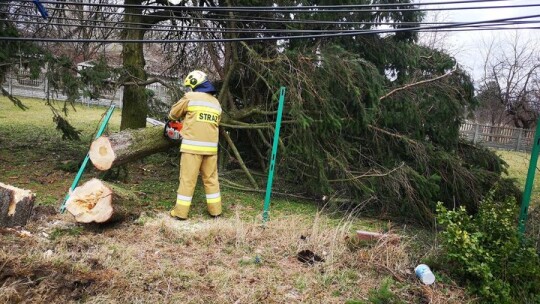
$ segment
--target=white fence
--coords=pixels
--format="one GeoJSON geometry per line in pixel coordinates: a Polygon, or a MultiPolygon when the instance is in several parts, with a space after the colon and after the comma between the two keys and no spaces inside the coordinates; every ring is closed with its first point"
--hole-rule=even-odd
{"type": "Polygon", "coordinates": [[[517,128],[484,125],[473,123],[464,123],[460,129],[461,136],[475,143],[488,147],[499,149],[519,151],[530,152],[532,145],[531,145],[534,138],[534,130],[529,130],[517,128]]]}

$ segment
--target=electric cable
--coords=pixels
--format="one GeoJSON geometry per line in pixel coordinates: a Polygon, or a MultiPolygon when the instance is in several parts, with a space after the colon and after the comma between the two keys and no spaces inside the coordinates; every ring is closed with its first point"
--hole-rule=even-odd
{"type": "MultiPolygon", "coordinates": [[[[267,10],[250,7],[241,7],[247,9],[238,10],[234,7],[204,7],[184,6],[180,7],[166,6],[124,5],[119,5],[96,3],[84,3],[84,5],[91,6],[114,7],[124,8],[129,7],[137,7],[146,10],[154,9],[158,12],[172,13],[173,14],[180,12],[193,11],[218,11],[243,12],[295,14],[304,13],[314,14],[315,13],[339,13],[370,12],[385,13],[394,12],[423,11],[473,10],[484,9],[500,9],[517,8],[540,7],[540,3],[528,4],[518,4],[495,6],[480,6],[458,7],[419,8],[421,7],[411,8],[393,8],[391,9],[381,8],[377,5],[371,5],[369,9],[358,9],[344,8],[348,5],[342,5],[343,9],[319,10],[300,10],[306,7],[293,7],[297,9],[279,10],[267,10]]],[[[102,11],[101,14],[108,14],[136,16],[146,16],[143,14],[137,14],[121,12],[106,12],[102,11]]],[[[51,10],[73,11],[80,12],[80,10],[58,7],[47,8],[51,10]]],[[[61,2],[63,5],[69,3],[76,4],[72,2],[61,2]]],[[[415,3],[415,7],[423,5],[415,3]]],[[[52,1],[40,1],[44,3],[52,1]]],[[[8,5],[1,2],[0,5],[8,5]]],[[[25,7],[31,8],[30,5],[25,7]]],[[[81,2],[76,5],[81,5],[81,2]]]]}
{"type": "MultiPolygon", "coordinates": [[[[223,33],[229,32],[238,33],[271,33],[277,31],[281,34],[298,33],[321,33],[325,34],[336,33],[336,34],[349,32],[354,33],[364,32],[364,30],[348,29],[305,30],[298,30],[290,29],[286,30],[266,29],[250,29],[246,28],[238,29],[231,29],[227,30],[223,28],[208,28],[197,26],[191,26],[183,25],[172,30],[178,31],[178,28],[184,29],[187,28],[194,28],[198,29],[190,32],[200,32],[223,33]]],[[[507,27],[501,27],[495,28],[494,25],[509,25],[509,23],[503,24],[500,23],[494,24],[488,25],[479,25],[471,26],[477,28],[481,27],[485,30],[506,29],[521,29],[516,27],[511,28],[507,27]],[[488,26],[491,28],[484,28],[488,26]]],[[[86,27],[105,28],[109,28],[105,26],[60,24],[63,26],[82,28],[86,27]]],[[[121,21],[91,20],[92,23],[100,23],[107,22],[115,24],[127,24],[121,21]]],[[[387,22],[389,24],[401,27],[409,24],[403,22],[387,22]]],[[[459,31],[466,30],[458,23],[441,23],[441,25],[457,25],[462,27],[459,31]]],[[[415,22],[410,22],[411,25],[415,25],[417,27],[420,25],[430,24],[431,23],[415,22]]],[[[110,28],[134,30],[138,28],[130,27],[128,28],[115,26],[110,28]]],[[[182,19],[176,16],[175,20],[194,19],[193,17],[181,17],[182,19]]],[[[98,11],[84,11],[93,14],[99,14],[104,12],[98,11]]],[[[416,31],[432,31],[427,27],[422,27],[423,28],[416,31]]],[[[245,21],[259,22],[264,23],[264,21],[250,19],[245,21]]],[[[386,22],[371,22],[375,25],[382,25],[386,22]]],[[[149,31],[161,31],[156,29],[145,27],[149,31]]],[[[365,22],[356,22],[353,24],[360,24],[365,25],[369,23],[365,22]]],[[[170,27],[165,31],[171,31],[172,25],[160,25],[170,27]]],[[[524,29],[535,29],[535,27],[521,27],[524,29]]],[[[243,21],[238,19],[228,19],[236,22],[243,21]]],[[[345,21],[344,24],[350,24],[353,22],[345,21]]],[[[202,20],[208,20],[208,18],[196,18],[202,20]]],[[[315,23],[320,22],[316,20],[309,20],[315,23]]],[[[326,21],[333,24],[337,23],[334,21],[326,21]]],[[[67,19],[61,17],[57,20],[67,19]]],[[[218,21],[223,21],[223,19],[215,19],[218,21]]],[[[455,31],[459,29],[451,29],[450,31],[455,31]]],[[[534,23],[534,21],[527,21],[530,23],[534,23]]],[[[147,26],[146,22],[141,24],[147,26]]],[[[45,25],[43,22],[38,24],[45,25]]],[[[80,12],[78,9],[74,11],[80,12]]],[[[434,29],[438,31],[442,29],[434,29]]],[[[78,19],[72,19],[78,21],[78,19]]],[[[299,20],[293,20],[298,22],[299,20]]],[[[281,23],[283,21],[277,21],[281,23]]]]}
{"type": "MultiPolygon", "coordinates": [[[[420,24],[427,25],[437,25],[454,24],[458,22],[428,22],[424,21],[414,22],[410,22],[404,21],[404,22],[372,21],[346,21],[342,22],[330,21],[306,20],[294,20],[286,19],[282,20],[270,19],[269,21],[282,23],[284,21],[294,21],[300,23],[309,23],[310,21],[315,24],[323,23],[321,24],[347,24],[380,25],[394,25],[398,24],[403,25],[416,25],[420,24]]],[[[103,19],[95,20],[82,20],[78,18],[52,16],[48,18],[63,21],[90,22],[98,22],[112,24],[116,25],[120,23],[124,24],[144,26],[145,29],[148,28],[148,23],[136,22],[125,22],[122,20],[115,21],[103,19]]],[[[41,21],[41,17],[36,15],[20,13],[12,13],[10,17],[33,17],[40,20],[35,24],[39,24],[52,23],[41,21]]],[[[214,19],[193,17],[185,17],[196,20],[213,21],[223,21],[224,19],[216,18],[214,19]]],[[[263,21],[258,19],[226,19],[228,21],[233,21],[258,22],[263,21]]],[[[168,27],[171,25],[157,24],[153,24],[152,27],[161,26],[168,27]]],[[[4,19],[2,20],[16,22],[22,22],[23,21],[17,20],[4,19]]],[[[84,11],[84,13],[92,14],[96,12],[84,11]]],[[[27,24],[29,21],[25,21],[27,24]]]]}
{"type": "MultiPolygon", "coordinates": [[[[49,26],[70,27],[74,27],[78,29],[88,28],[95,29],[133,30],[144,30],[150,32],[166,32],[183,31],[187,30],[191,32],[202,32],[237,33],[325,33],[348,32],[357,32],[359,29],[273,29],[235,28],[209,27],[182,25],[181,26],[167,25],[168,28],[129,27],[86,24],[71,24],[63,23],[27,21],[19,20],[16,24],[29,24],[46,27],[49,26]]],[[[474,28],[501,26],[519,25],[540,23],[540,20],[534,20],[532,21],[512,21],[496,23],[485,25],[482,24],[470,26],[474,28]]],[[[437,22],[415,23],[411,22],[407,23],[385,23],[369,22],[365,24],[376,25],[427,25],[455,25],[457,22],[437,22]]],[[[508,28],[496,28],[499,29],[523,29],[519,28],[506,27],[508,28]]],[[[0,22],[4,21],[10,22],[13,20],[5,19],[0,19],[0,22]]],[[[101,21],[93,21],[92,19],[91,23],[101,23],[101,21]]],[[[121,22],[112,22],[115,24],[124,24],[121,22]]],[[[522,28],[526,30],[531,28],[522,28]]],[[[79,19],[72,19],[79,21],[79,19]]]]}
{"type": "MultiPolygon", "coordinates": [[[[180,16],[171,14],[167,15],[164,14],[159,16],[154,15],[136,14],[110,13],[105,12],[108,14],[116,14],[120,16],[133,16],[145,18],[150,17],[165,17],[169,20],[201,20],[205,21],[228,22],[260,23],[294,24],[362,24],[365,22],[357,21],[349,21],[327,20],[317,20],[295,19],[283,19],[279,18],[265,19],[252,19],[232,18],[228,17],[224,18],[198,17],[194,16],[180,16]]],[[[13,16],[19,15],[20,16],[34,17],[40,19],[39,16],[35,15],[18,13],[12,13],[13,16]]],[[[139,23],[130,21],[125,23],[148,26],[148,23],[139,23]]],[[[53,15],[48,17],[50,19],[54,19],[65,18],[63,17],[56,17],[53,15]]],[[[74,10],[72,11],[80,13],[82,11],[74,10]]],[[[160,11],[160,13],[165,13],[164,11],[160,11]]],[[[217,15],[216,13],[211,16],[217,15]]]]}
{"type": "MultiPolygon", "coordinates": [[[[454,25],[441,25],[418,27],[401,28],[393,29],[362,30],[351,32],[347,32],[320,34],[285,36],[259,37],[233,38],[203,39],[184,39],[186,40],[173,39],[168,40],[162,39],[157,40],[139,39],[120,39],[116,40],[104,39],[70,39],[48,38],[40,38],[40,42],[88,42],[111,43],[139,43],[143,42],[148,43],[193,43],[216,42],[229,42],[252,41],[286,40],[293,39],[307,39],[356,36],[370,34],[396,33],[400,32],[415,31],[415,32],[429,30],[447,29],[460,28],[487,23],[492,23],[501,22],[524,19],[536,18],[540,17],[540,15],[530,15],[524,16],[505,18],[490,20],[466,22],[461,22],[454,25]]],[[[0,40],[11,41],[32,41],[36,38],[20,37],[0,37],[0,40]]]]}
{"type": "MultiPolygon", "coordinates": [[[[327,10],[341,10],[350,11],[351,9],[381,7],[395,7],[418,6],[454,4],[468,4],[492,2],[500,2],[506,0],[469,0],[447,1],[436,2],[414,3],[391,3],[369,4],[337,5],[293,6],[232,6],[228,7],[224,6],[188,6],[166,5],[125,4],[101,3],[95,3],[89,2],[85,3],[69,1],[62,1],[62,2],[46,0],[39,0],[43,4],[52,4],[73,5],[82,6],[80,5],[99,7],[134,8],[149,9],[163,9],[164,7],[183,10],[212,11],[241,11],[260,12],[293,11],[295,12],[305,10],[314,11],[327,10]]],[[[33,0],[20,0],[17,2],[28,3],[33,3],[33,0]]]]}
{"type": "MultiPolygon", "coordinates": [[[[167,17],[176,20],[202,20],[207,21],[226,22],[231,21],[248,23],[253,22],[267,23],[290,24],[295,24],[299,23],[304,24],[338,24],[342,25],[353,24],[367,24],[366,22],[358,21],[347,21],[325,20],[318,20],[278,19],[269,20],[249,19],[244,19],[216,18],[199,17],[189,16],[174,16],[172,15],[167,17]]],[[[148,23],[136,23],[131,22],[123,24],[135,24],[139,25],[148,26],[148,23]]],[[[38,18],[39,16],[35,15],[23,14],[17,14],[21,15],[38,18]]],[[[399,24],[402,22],[388,22],[388,24],[399,24]]],[[[136,16],[148,16],[144,15],[136,14],[136,16]]],[[[52,16],[51,18],[61,18],[52,16]]],[[[422,24],[422,22],[418,22],[417,24],[422,24]]],[[[76,10],[74,11],[81,12],[76,10]]]]}

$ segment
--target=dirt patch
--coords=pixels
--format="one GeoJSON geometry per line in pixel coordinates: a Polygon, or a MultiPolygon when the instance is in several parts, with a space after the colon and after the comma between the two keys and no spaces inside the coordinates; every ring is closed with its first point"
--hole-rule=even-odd
{"type": "Polygon", "coordinates": [[[31,221],[45,220],[57,214],[58,212],[54,206],[44,206],[38,205],[40,206],[34,206],[31,217],[30,218],[31,221]]]}
{"type": "Polygon", "coordinates": [[[104,281],[110,279],[113,274],[97,270],[90,273],[85,273],[49,264],[29,264],[11,260],[0,261],[0,285],[3,291],[0,295],[0,302],[9,303],[19,303],[28,302],[29,299],[34,302],[46,303],[64,303],[72,301],[80,301],[97,294],[104,281]]]}

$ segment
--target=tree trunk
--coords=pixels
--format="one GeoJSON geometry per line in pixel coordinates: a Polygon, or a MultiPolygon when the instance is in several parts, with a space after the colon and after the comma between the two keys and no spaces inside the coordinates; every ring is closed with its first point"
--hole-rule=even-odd
{"type": "Polygon", "coordinates": [[[133,208],[129,208],[130,204],[138,200],[137,196],[127,190],[121,188],[94,178],[81,186],[74,189],[66,203],[66,210],[75,217],[75,220],[80,223],[89,223],[93,222],[97,223],[114,222],[125,219],[129,214],[133,213],[133,208]]]}
{"type": "Polygon", "coordinates": [[[89,153],[90,159],[95,167],[100,170],[107,170],[114,166],[124,164],[167,149],[176,145],[167,139],[162,135],[163,127],[151,127],[137,130],[130,129],[126,130],[106,136],[102,136],[92,142],[89,153]]]}
{"type": "Polygon", "coordinates": [[[35,198],[35,195],[31,191],[18,188],[6,184],[0,183],[0,227],[24,226],[27,222],[28,218],[31,216],[35,198]]]}
{"type": "MultiPolygon", "coordinates": [[[[122,109],[121,130],[141,128],[145,127],[148,110],[147,97],[144,85],[130,84],[124,86],[122,102],[122,109]]],[[[129,82],[143,82],[148,78],[144,69],[145,63],[143,47],[143,43],[127,43],[123,45],[122,57],[123,55],[123,66],[126,71],[122,81],[129,82]]],[[[142,23],[142,8],[135,6],[125,6],[124,27],[140,27],[138,24],[142,23]]],[[[145,31],[140,29],[126,29],[124,32],[124,39],[128,39],[139,40],[144,38],[145,31]]],[[[125,5],[141,5],[141,0],[126,0],[125,5]]]]}

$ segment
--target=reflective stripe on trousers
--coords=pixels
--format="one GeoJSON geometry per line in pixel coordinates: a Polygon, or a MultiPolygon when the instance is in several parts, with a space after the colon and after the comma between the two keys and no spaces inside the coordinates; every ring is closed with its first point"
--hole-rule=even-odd
{"type": "Polygon", "coordinates": [[[216,142],[212,142],[200,141],[184,139],[183,138],[181,146],[181,150],[187,149],[188,150],[195,151],[212,152],[216,152],[217,154],[218,147],[218,143],[216,142]]]}
{"type": "Polygon", "coordinates": [[[176,203],[177,204],[185,206],[189,206],[191,205],[192,197],[185,196],[180,194],[177,194],[177,198],[176,203]]]}
{"type": "Polygon", "coordinates": [[[219,193],[207,194],[206,195],[207,204],[218,203],[222,202],[221,201],[220,191],[219,193]]]}

